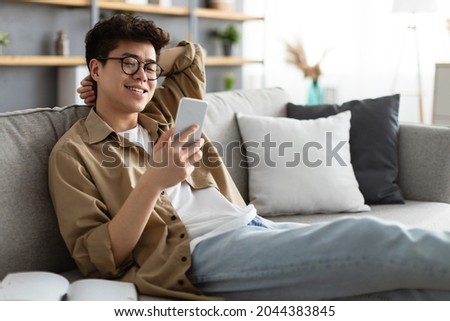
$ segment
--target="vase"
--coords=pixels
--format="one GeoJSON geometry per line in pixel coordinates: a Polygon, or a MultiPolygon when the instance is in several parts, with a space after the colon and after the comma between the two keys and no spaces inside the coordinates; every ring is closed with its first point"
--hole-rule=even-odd
{"type": "Polygon", "coordinates": [[[318,80],[313,80],[310,85],[309,89],[308,90],[307,104],[309,105],[313,105],[322,104],[323,102],[323,92],[318,80]]]}
{"type": "Polygon", "coordinates": [[[223,45],[223,52],[224,56],[228,56],[227,57],[232,55],[233,49],[233,44],[228,42],[224,42],[223,45]]]}

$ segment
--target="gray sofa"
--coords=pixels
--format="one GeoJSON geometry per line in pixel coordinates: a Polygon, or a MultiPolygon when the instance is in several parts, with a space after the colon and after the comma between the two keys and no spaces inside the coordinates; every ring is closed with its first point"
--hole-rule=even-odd
{"type": "MultiPolygon", "coordinates": [[[[0,273],[0,280],[9,272],[37,270],[50,271],[60,273],[73,280],[81,277],[60,236],[47,187],[47,161],[49,153],[57,140],[75,121],[88,113],[88,107],[69,106],[61,108],[39,108],[0,114],[0,273]]],[[[294,221],[309,223],[333,220],[346,215],[356,216],[371,215],[384,219],[399,222],[409,226],[420,227],[438,230],[450,230],[450,128],[402,124],[400,129],[398,154],[399,158],[399,183],[406,201],[404,205],[375,205],[370,212],[280,216],[271,218],[277,221],[294,221]]],[[[225,146],[229,143],[239,141],[240,136],[235,117],[235,112],[273,116],[285,116],[289,99],[285,91],[279,88],[241,90],[208,94],[209,107],[206,124],[204,130],[211,140],[225,146]]],[[[244,198],[248,201],[248,175],[246,167],[232,166],[229,170],[244,198]]],[[[223,153],[225,164],[238,164],[243,157],[242,153],[223,153]]],[[[146,296],[140,299],[151,299],[146,296]]]]}

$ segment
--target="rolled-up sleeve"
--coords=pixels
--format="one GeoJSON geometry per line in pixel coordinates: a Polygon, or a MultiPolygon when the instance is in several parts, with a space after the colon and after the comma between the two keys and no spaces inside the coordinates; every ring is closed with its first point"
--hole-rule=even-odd
{"type": "Polygon", "coordinates": [[[107,207],[103,201],[95,185],[81,162],[64,151],[53,151],[49,159],[49,188],[61,233],[71,254],[83,275],[91,277],[116,278],[120,276],[125,266],[129,266],[131,258],[120,267],[115,266],[108,229],[108,225],[111,219],[108,214],[107,207]]]}
{"type": "Polygon", "coordinates": [[[184,47],[184,52],[176,59],[172,68],[169,72],[159,88],[157,89],[153,98],[149,105],[149,110],[156,105],[158,109],[167,108],[172,116],[176,115],[176,110],[179,100],[183,97],[188,97],[200,99],[204,99],[205,95],[205,85],[206,87],[205,76],[204,53],[200,45],[182,40],[176,47],[184,47]]]}

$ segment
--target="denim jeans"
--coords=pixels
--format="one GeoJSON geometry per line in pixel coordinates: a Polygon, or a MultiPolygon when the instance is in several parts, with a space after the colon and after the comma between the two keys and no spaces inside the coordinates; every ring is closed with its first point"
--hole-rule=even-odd
{"type": "Polygon", "coordinates": [[[193,252],[193,264],[187,275],[191,281],[206,294],[222,297],[228,300],[331,300],[335,299],[398,300],[450,300],[450,232],[432,232],[419,229],[407,229],[399,225],[385,222],[372,218],[343,218],[330,223],[307,225],[292,223],[275,223],[258,216],[249,225],[201,242],[193,252]]]}

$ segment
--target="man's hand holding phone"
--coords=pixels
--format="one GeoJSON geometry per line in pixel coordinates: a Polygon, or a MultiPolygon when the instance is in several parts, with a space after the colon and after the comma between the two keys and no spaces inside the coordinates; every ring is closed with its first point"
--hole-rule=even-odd
{"type": "Polygon", "coordinates": [[[162,189],[175,185],[188,177],[194,169],[194,164],[202,159],[203,154],[201,149],[204,143],[204,139],[200,137],[206,113],[207,104],[205,101],[189,98],[181,98],[175,122],[175,126],[161,136],[153,148],[152,165],[153,169],[158,168],[157,172],[150,170],[154,182],[158,182],[162,189]],[[154,175],[158,175],[156,180],[154,175]]]}
{"type": "Polygon", "coordinates": [[[146,175],[151,175],[153,184],[158,184],[161,190],[173,186],[186,179],[194,170],[194,164],[202,159],[203,155],[201,149],[204,143],[204,139],[200,138],[196,143],[189,146],[185,146],[186,142],[198,129],[198,125],[193,125],[184,131],[179,135],[178,139],[174,139],[174,133],[175,129],[173,127],[166,132],[162,134],[153,149],[151,162],[151,166],[147,171],[146,175]]]}
{"type": "Polygon", "coordinates": [[[189,146],[200,139],[205,118],[208,104],[206,101],[198,99],[184,97],[180,100],[179,104],[175,122],[174,140],[178,139],[185,143],[183,146],[189,146]],[[193,125],[197,125],[198,127],[193,135],[189,135],[186,140],[180,140],[184,137],[180,134],[193,125]]]}

